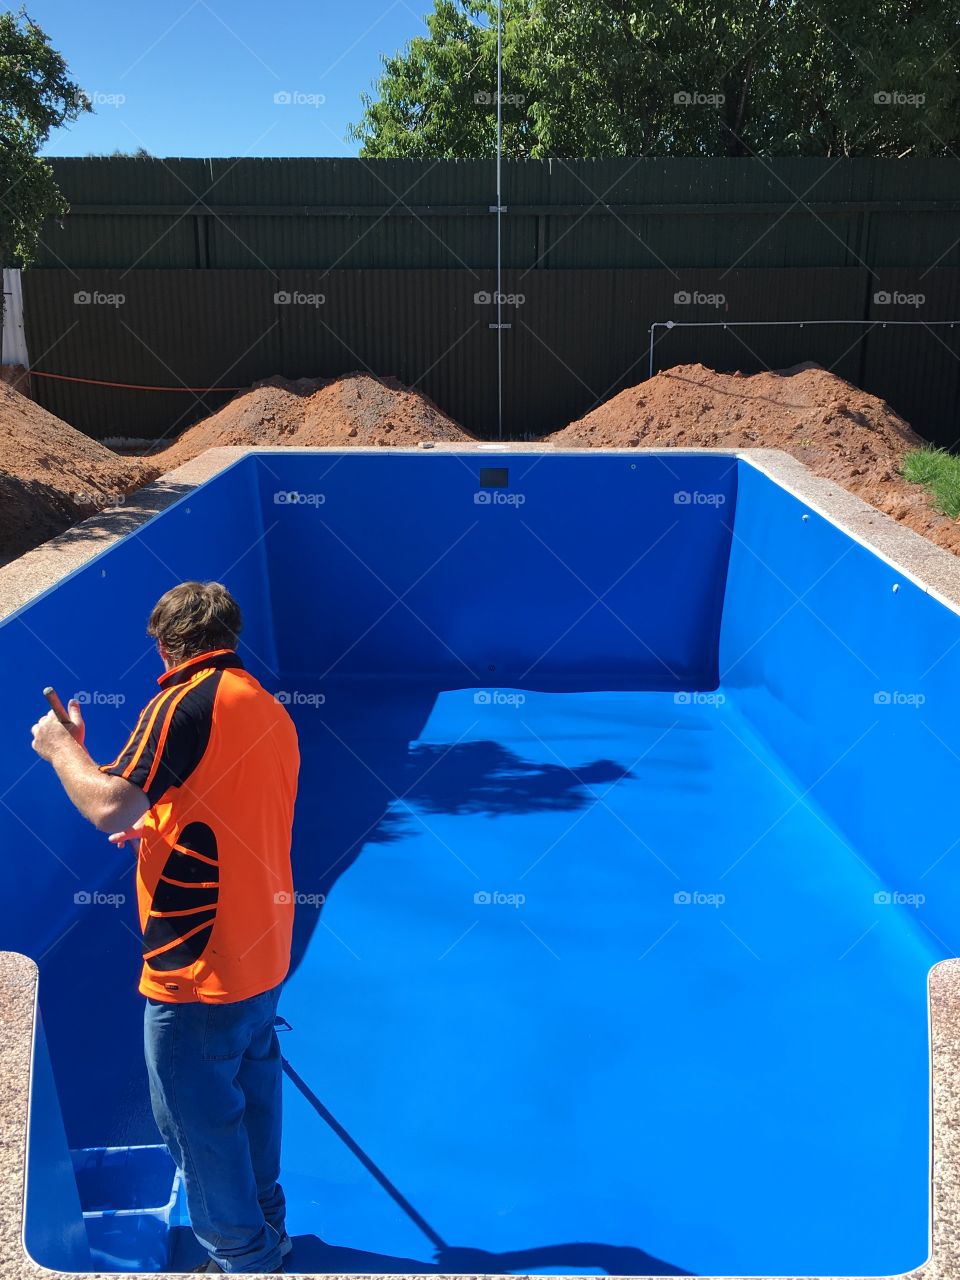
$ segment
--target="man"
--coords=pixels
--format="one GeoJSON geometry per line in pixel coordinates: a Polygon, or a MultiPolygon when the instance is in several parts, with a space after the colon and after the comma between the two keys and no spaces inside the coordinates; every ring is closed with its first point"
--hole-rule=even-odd
{"type": "Polygon", "coordinates": [[[118,846],[138,838],[137,892],[144,939],[140,991],[145,997],[145,1049],[154,1117],[182,1173],[192,1228],[210,1258],[198,1271],[278,1272],[291,1244],[284,1227],[285,1201],[279,1178],[282,1072],[274,1019],[281,984],[289,968],[293,910],[290,845],[299,763],[296,731],[287,713],[245,669],[235,650],[242,623],[238,603],[220,583],[184,582],[163,595],[150,616],[147,632],[155,639],[164,668],[159,692],[143,710],[127,743],[113,763],[97,767],[83,746],[84,726],[78,703],[69,703],[70,726],[65,728],[51,711],[33,727],[33,747],[54,768],[71,802],[118,846]]]}

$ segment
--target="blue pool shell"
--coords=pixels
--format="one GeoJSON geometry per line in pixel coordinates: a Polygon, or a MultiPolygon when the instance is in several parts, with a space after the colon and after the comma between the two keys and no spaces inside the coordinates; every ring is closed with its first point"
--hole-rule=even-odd
{"type": "MultiPolygon", "coordinates": [[[[112,755],[158,674],[143,622],[154,600],[180,577],[223,578],[245,607],[244,660],[295,716],[305,756],[294,848],[298,903],[294,966],[281,1003],[284,1053],[317,1096],[469,1270],[669,1272],[720,1274],[895,1274],[923,1263],[929,1247],[929,1058],[925,980],[931,964],[957,951],[955,838],[943,797],[955,793],[960,624],[955,610],[745,461],[724,455],[264,454],[244,458],[0,626],[0,649],[10,680],[0,767],[0,831],[17,856],[2,944],[41,960],[40,999],[67,1142],[73,1147],[155,1143],[140,1054],[132,864],[77,818],[25,740],[43,685],[88,694],[89,746],[98,760],[112,755]],[[506,467],[514,502],[477,502],[481,468],[506,467]]],[[[284,1171],[299,1254],[317,1271],[425,1270],[433,1264],[431,1243],[288,1080],[284,1171]]],[[[75,1207],[46,1169],[35,1111],[27,1220],[69,1223],[75,1207]]],[[[46,1231],[30,1251],[46,1265],[70,1268],[65,1232],[46,1231]]]]}

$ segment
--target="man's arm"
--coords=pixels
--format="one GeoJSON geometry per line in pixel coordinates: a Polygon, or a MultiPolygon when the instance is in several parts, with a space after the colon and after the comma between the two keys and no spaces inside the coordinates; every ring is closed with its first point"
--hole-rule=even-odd
{"type": "Polygon", "coordinates": [[[73,728],[62,725],[52,711],[33,726],[33,749],[53,766],[69,798],[80,812],[101,831],[107,833],[127,831],[135,825],[150,808],[150,800],[141,789],[126,779],[102,773],[83,746],[83,721],[78,705],[71,701],[68,710],[73,728]]]}

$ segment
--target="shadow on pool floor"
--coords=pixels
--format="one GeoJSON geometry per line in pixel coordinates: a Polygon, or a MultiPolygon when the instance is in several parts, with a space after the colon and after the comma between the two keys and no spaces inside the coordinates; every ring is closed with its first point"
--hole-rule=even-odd
{"type": "MultiPolygon", "coordinates": [[[[418,814],[490,818],[579,812],[597,803],[595,788],[633,779],[630,763],[588,754],[571,768],[557,759],[527,759],[493,736],[462,740],[483,716],[486,707],[467,701],[468,720],[450,728],[451,738],[436,743],[418,740],[442,697],[451,697],[450,690],[429,681],[391,687],[389,698],[381,686],[371,689],[333,686],[321,711],[299,709],[296,717],[303,761],[293,844],[294,877],[298,893],[316,896],[324,904],[336,884],[371,847],[401,843],[424,825],[418,814]],[[330,804],[330,796],[349,797],[349,804],[330,804]]],[[[314,934],[322,924],[323,909],[296,912],[288,984],[306,957],[314,934]]],[[[572,682],[568,691],[580,690],[580,682],[572,682]]],[[[568,692],[566,684],[553,692],[568,692]]]]}
{"type": "MultiPolygon", "coordinates": [[[[652,1256],[639,1248],[590,1242],[571,1242],[500,1253],[453,1246],[438,1252],[434,1263],[329,1244],[314,1234],[300,1234],[293,1237],[293,1250],[286,1260],[286,1272],[296,1274],[502,1274],[554,1270],[567,1275],[581,1271],[601,1271],[608,1275],[641,1276],[685,1276],[694,1274],[652,1256]]],[[[172,1270],[189,1269],[203,1261],[203,1252],[188,1227],[177,1227],[172,1230],[171,1265],[172,1270]]]]}

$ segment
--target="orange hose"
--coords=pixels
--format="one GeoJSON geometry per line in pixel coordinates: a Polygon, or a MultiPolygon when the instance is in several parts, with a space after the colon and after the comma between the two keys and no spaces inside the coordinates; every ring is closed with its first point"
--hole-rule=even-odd
{"type": "Polygon", "coordinates": [[[211,387],[207,388],[156,386],[109,381],[64,375],[30,369],[26,375],[79,383],[125,389],[129,389],[158,392],[165,392],[203,394],[222,391],[227,392],[236,392],[248,389],[247,387],[211,387]]]}

